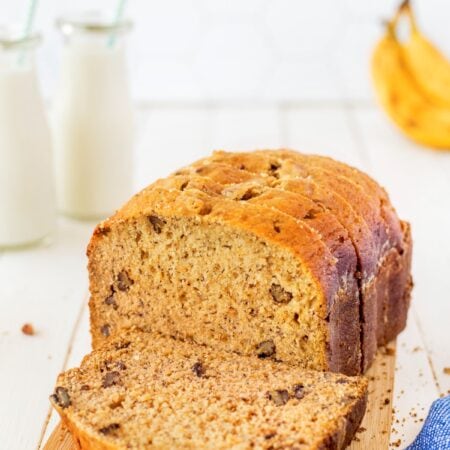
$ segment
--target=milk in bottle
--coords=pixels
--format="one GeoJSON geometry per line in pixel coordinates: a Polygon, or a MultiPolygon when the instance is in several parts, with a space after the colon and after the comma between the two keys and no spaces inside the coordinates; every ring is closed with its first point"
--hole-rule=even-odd
{"type": "Polygon", "coordinates": [[[94,219],[103,218],[111,214],[129,198],[132,190],[133,115],[126,74],[124,46],[124,34],[131,27],[127,21],[113,24],[101,20],[99,16],[85,15],[78,18],[61,18],[58,23],[65,39],[59,87],[55,101],[53,126],[55,150],[57,192],[59,209],[65,214],[82,219],[94,219]]]}
{"type": "Polygon", "coordinates": [[[39,90],[34,65],[34,50],[39,41],[38,36],[32,35],[24,38],[10,28],[0,27],[0,247],[12,247],[32,243],[45,237],[53,231],[55,226],[55,204],[51,155],[51,140],[43,103],[39,90]]]}

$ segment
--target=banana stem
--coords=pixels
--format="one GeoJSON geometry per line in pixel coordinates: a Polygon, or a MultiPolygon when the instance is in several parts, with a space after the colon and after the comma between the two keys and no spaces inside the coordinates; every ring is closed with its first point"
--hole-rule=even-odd
{"type": "Polygon", "coordinates": [[[387,20],[383,21],[383,25],[385,26],[387,35],[391,38],[395,40],[397,39],[396,32],[396,26],[395,28],[396,23],[395,18],[392,20],[387,20]]]}
{"type": "Polygon", "coordinates": [[[406,14],[410,24],[411,33],[418,33],[418,29],[416,20],[412,10],[411,4],[411,0],[403,0],[400,4],[391,20],[385,21],[384,22],[387,32],[392,38],[397,39],[397,28],[398,22],[402,16],[402,15],[406,14]]]}
{"type": "Polygon", "coordinates": [[[389,36],[392,38],[397,39],[396,30],[398,22],[400,18],[403,13],[405,7],[409,4],[409,0],[404,0],[399,6],[394,15],[392,19],[383,21],[383,23],[389,36]]]}
{"type": "Polygon", "coordinates": [[[412,33],[417,33],[418,29],[416,19],[412,9],[411,2],[410,0],[404,0],[400,5],[396,15],[398,20],[399,16],[404,13],[406,14],[409,20],[411,28],[412,33]]]}

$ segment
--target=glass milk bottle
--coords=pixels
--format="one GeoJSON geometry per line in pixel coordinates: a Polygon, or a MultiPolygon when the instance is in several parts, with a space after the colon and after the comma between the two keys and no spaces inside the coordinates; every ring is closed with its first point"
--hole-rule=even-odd
{"type": "Polygon", "coordinates": [[[64,45],[59,89],[54,104],[53,119],[58,207],[64,214],[81,219],[101,219],[111,214],[129,198],[132,192],[133,114],[127,79],[124,46],[124,36],[131,27],[129,22],[110,23],[100,20],[99,16],[85,15],[78,18],[64,18],[57,21],[64,38],[64,45]]]}
{"type": "Polygon", "coordinates": [[[24,38],[10,29],[0,27],[0,247],[11,247],[23,245],[38,241],[50,234],[55,229],[55,203],[53,185],[53,171],[51,159],[51,139],[43,102],[39,91],[34,62],[34,51],[40,39],[36,34],[24,38]]]}

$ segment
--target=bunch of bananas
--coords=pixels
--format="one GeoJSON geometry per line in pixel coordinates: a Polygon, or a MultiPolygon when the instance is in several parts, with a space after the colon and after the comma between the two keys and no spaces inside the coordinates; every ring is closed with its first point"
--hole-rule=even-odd
{"type": "Polygon", "coordinates": [[[386,24],[386,32],[375,48],[372,60],[372,74],[374,83],[379,101],[389,116],[409,138],[420,144],[433,148],[450,150],[450,63],[419,30],[409,1],[405,0],[400,6],[393,19],[386,24]],[[404,41],[400,41],[397,35],[397,26],[400,18],[406,16],[409,21],[410,28],[408,38],[404,41]]]}

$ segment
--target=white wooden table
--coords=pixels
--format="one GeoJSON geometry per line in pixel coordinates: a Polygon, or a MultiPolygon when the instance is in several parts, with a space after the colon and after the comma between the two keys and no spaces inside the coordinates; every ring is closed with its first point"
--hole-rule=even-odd
{"type": "MultiPolygon", "coordinates": [[[[398,338],[392,442],[400,440],[401,449],[415,437],[432,401],[450,391],[450,375],[443,372],[450,364],[450,153],[439,153],[420,148],[405,140],[373,105],[342,104],[224,105],[152,105],[141,105],[138,112],[138,144],[136,150],[136,189],[140,188],[157,178],[196,158],[206,155],[214,148],[239,149],[286,146],[308,152],[326,154],[361,168],[373,176],[386,187],[401,217],[411,222],[414,241],[413,266],[415,285],[407,329],[398,338]]],[[[37,247],[11,252],[0,252],[0,449],[23,450],[40,448],[57,422],[57,417],[51,412],[48,399],[58,372],[78,364],[90,347],[87,302],[88,294],[85,249],[94,224],[77,222],[61,218],[57,232],[49,243],[37,247]],[[36,336],[22,335],[21,328],[28,321],[36,328],[36,336]]]]}

